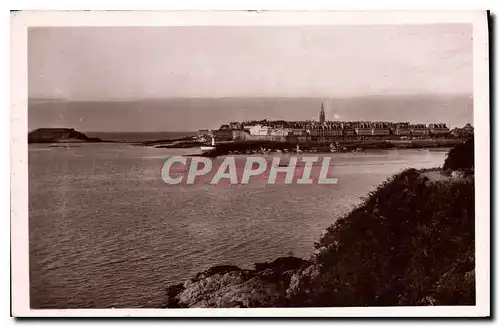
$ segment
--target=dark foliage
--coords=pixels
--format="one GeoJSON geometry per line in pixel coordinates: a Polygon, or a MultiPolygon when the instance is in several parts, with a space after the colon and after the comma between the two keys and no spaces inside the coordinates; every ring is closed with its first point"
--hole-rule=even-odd
{"type": "Polygon", "coordinates": [[[316,287],[316,292],[300,294],[294,300],[295,304],[306,303],[318,306],[370,306],[439,304],[443,305],[475,303],[474,278],[474,182],[432,182],[412,168],[388,180],[369,195],[363,204],[330,227],[316,246],[320,250],[316,259],[322,270],[319,283],[316,287]]]}
{"type": "Polygon", "coordinates": [[[450,150],[444,164],[443,169],[448,170],[467,170],[474,169],[474,138],[470,138],[463,143],[450,150]]]}
{"type": "Polygon", "coordinates": [[[288,257],[281,257],[271,262],[259,263],[255,263],[255,270],[260,271],[268,269],[274,270],[280,273],[290,270],[296,270],[311,263],[300,258],[290,256],[288,257]]]}

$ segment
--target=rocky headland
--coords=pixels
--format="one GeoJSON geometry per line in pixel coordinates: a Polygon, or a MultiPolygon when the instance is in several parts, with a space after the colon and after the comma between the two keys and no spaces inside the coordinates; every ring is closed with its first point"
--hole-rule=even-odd
{"type": "Polygon", "coordinates": [[[291,257],[279,258],[272,262],[255,264],[255,269],[247,270],[232,266],[215,266],[187,281],[167,288],[165,302],[166,307],[301,307],[354,306],[433,305],[475,305],[474,160],[474,141],[470,139],[450,151],[442,168],[427,170],[408,169],[390,178],[365,197],[362,204],[343,217],[332,218],[333,223],[315,245],[316,253],[308,260],[291,257]]]}
{"type": "Polygon", "coordinates": [[[70,143],[93,142],[103,142],[101,139],[93,137],[89,137],[83,133],[79,132],[72,128],[40,128],[29,132],[28,137],[28,143],[70,143]]]}

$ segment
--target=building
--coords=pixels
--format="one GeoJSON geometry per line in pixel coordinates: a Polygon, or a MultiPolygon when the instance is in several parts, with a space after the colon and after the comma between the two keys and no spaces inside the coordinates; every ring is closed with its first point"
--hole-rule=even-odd
{"type": "Polygon", "coordinates": [[[232,140],[237,141],[242,141],[251,139],[251,136],[248,131],[240,129],[235,129],[231,131],[232,133],[232,140]]]}
{"type": "Polygon", "coordinates": [[[257,136],[265,136],[270,135],[271,130],[269,126],[265,125],[258,124],[256,125],[250,126],[246,126],[250,134],[250,135],[257,136]]]}
{"type": "Polygon", "coordinates": [[[343,135],[343,131],[340,124],[336,122],[335,122],[330,121],[326,122],[324,133],[326,138],[329,139],[341,138],[343,135]]]}
{"type": "Polygon", "coordinates": [[[325,122],[326,118],[325,112],[324,110],[323,103],[321,103],[321,108],[319,116],[319,120],[320,124],[323,124],[325,122]]]}
{"type": "Polygon", "coordinates": [[[449,134],[450,132],[449,128],[443,123],[432,123],[428,125],[429,132],[430,134],[436,136],[444,136],[449,134]]]}
{"type": "Polygon", "coordinates": [[[410,127],[410,132],[412,137],[422,138],[423,137],[428,137],[429,135],[429,131],[428,127],[424,124],[411,124],[410,127]]]}
{"type": "Polygon", "coordinates": [[[355,125],[354,129],[357,136],[361,137],[365,137],[372,136],[372,128],[371,123],[367,122],[360,122],[356,124],[355,125]]]}
{"type": "Polygon", "coordinates": [[[298,137],[307,135],[306,134],[306,131],[307,129],[304,123],[298,122],[293,122],[289,124],[289,126],[290,128],[293,136],[298,136],[298,137]]]}
{"type": "Polygon", "coordinates": [[[410,123],[408,122],[401,122],[399,123],[393,124],[392,129],[392,131],[393,135],[398,136],[402,136],[406,137],[411,135],[410,123]]]}
{"type": "Polygon", "coordinates": [[[288,121],[282,120],[268,121],[267,119],[241,122],[232,122],[228,124],[224,124],[217,130],[213,132],[214,136],[217,140],[263,140],[284,142],[305,141],[328,141],[330,142],[342,139],[388,139],[392,137],[397,137],[404,138],[411,137],[416,138],[441,137],[452,135],[473,134],[473,129],[471,125],[466,125],[463,132],[454,130],[451,134],[445,123],[433,123],[428,125],[422,124],[411,124],[407,122],[367,121],[326,121],[323,103],[319,115],[320,121],[315,120],[301,121],[288,121]]]}
{"type": "Polygon", "coordinates": [[[214,131],[213,134],[215,135],[213,135],[216,141],[229,141],[233,139],[233,133],[231,128],[227,124],[223,124],[219,129],[214,131]]]}
{"type": "Polygon", "coordinates": [[[356,130],[352,127],[353,126],[347,125],[346,126],[342,128],[342,135],[344,139],[351,139],[355,137],[356,135],[356,130]]]}
{"type": "Polygon", "coordinates": [[[270,131],[270,135],[273,136],[284,136],[293,135],[292,132],[292,130],[288,128],[271,128],[270,131]]]}
{"type": "Polygon", "coordinates": [[[239,122],[230,122],[229,124],[229,128],[235,130],[239,130],[243,129],[243,127],[241,123],[239,122]]]}
{"type": "Polygon", "coordinates": [[[384,122],[377,122],[371,124],[372,126],[372,136],[376,136],[380,137],[384,136],[388,136],[390,135],[390,131],[389,124],[384,122]]]}

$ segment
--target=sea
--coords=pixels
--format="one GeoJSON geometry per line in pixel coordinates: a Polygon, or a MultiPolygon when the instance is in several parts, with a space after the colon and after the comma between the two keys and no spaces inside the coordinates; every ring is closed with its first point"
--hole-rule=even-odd
{"type": "Polygon", "coordinates": [[[85,132],[86,135],[90,137],[95,137],[99,138],[104,141],[132,142],[140,142],[160,140],[167,140],[197,135],[199,133],[195,131],[160,131],[156,132],[85,132]]]}
{"type": "MultiPolygon", "coordinates": [[[[158,308],[164,306],[167,286],[184,281],[215,265],[234,265],[249,269],[257,262],[271,261],[281,256],[312,257],[315,243],[331,224],[361,203],[363,197],[389,177],[407,168],[434,168],[443,164],[448,149],[405,149],[375,150],[353,153],[331,153],[331,168],[338,180],[338,184],[322,185],[272,185],[262,182],[239,185],[220,184],[168,185],[162,180],[161,169],[165,159],[171,156],[196,154],[197,149],[162,149],[123,143],[90,143],[56,147],[49,144],[29,144],[29,238],[30,260],[30,299],[32,308],[158,308]]],[[[236,160],[238,166],[245,160],[236,160]]]]}

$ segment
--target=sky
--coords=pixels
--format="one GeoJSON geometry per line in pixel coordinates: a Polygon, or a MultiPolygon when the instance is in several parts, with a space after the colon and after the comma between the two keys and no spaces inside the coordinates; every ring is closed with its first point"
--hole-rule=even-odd
{"type": "MultiPolygon", "coordinates": [[[[286,120],[291,106],[288,99],[312,98],[297,116],[316,117],[318,110],[318,101],[327,101],[332,107],[342,99],[352,99],[353,103],[363,103],[363,110],[368,110],[370,103],[360,99],[385,97],[403,103],[401,99],[419,97],[433,99],[429,120],[433,120],[432,111],[447,111],[458,122],[472,122],[472,26],[464,24],[422,25],[231,27],[79,27],[31,28],[28,35],[28,75],[29,115],[37,118],[28,120],[30,127],[45,127],[76,124],[75,128],[86,127],[84,121],[97,121],[93,129],[136,130],[137,120],[141,121],[141,130],[190,129],[203,128],[200,123],[188,124],[181,110],[171,108],[172,100],[207,99],[207,108],[197,101],[196,110],[190,107],[189,114],[215,106],[221,98],[245,99],[244,104],[251,104],[251,100],[284,98],[288,101],[272,101],[272,114],[286,120]],[[71,103],[86,102],[100,102],[99,111],[94,107],[57,104],[53,109],[39,103],[50,101],[71,103]],[[165,101],[164,110],[154,110],[155,117],[145,117],[152,102],[165,101]],[[114,102],[114,106],[104,106],[104,102],[114,102]],[[126,117],[120,120],[120,109],[126,117]],[[449,108],[451,103],[459,109],[449,108]],[[158,125],[158,119],[166,123],[158,125]],[[462,103],[455,99],[465,99],[462,103]]],[[[233,117],[231,107],[223,110],[211,110],[212,114],[203,121],[208,125],[216,125],[233,117]]],[[[356,116],[329,108],[329,119],[356,116]]],[[[414,107],[403,107],[399,110],[413,111],[402,115],[413,119],[422,118],[414,107]]],[[[247,119],[260,119],[265,117],[254,117],[251,106],[240,117],[247,119]]],[[[376,108],[385,117],[384,106],[376,108]]]]}

